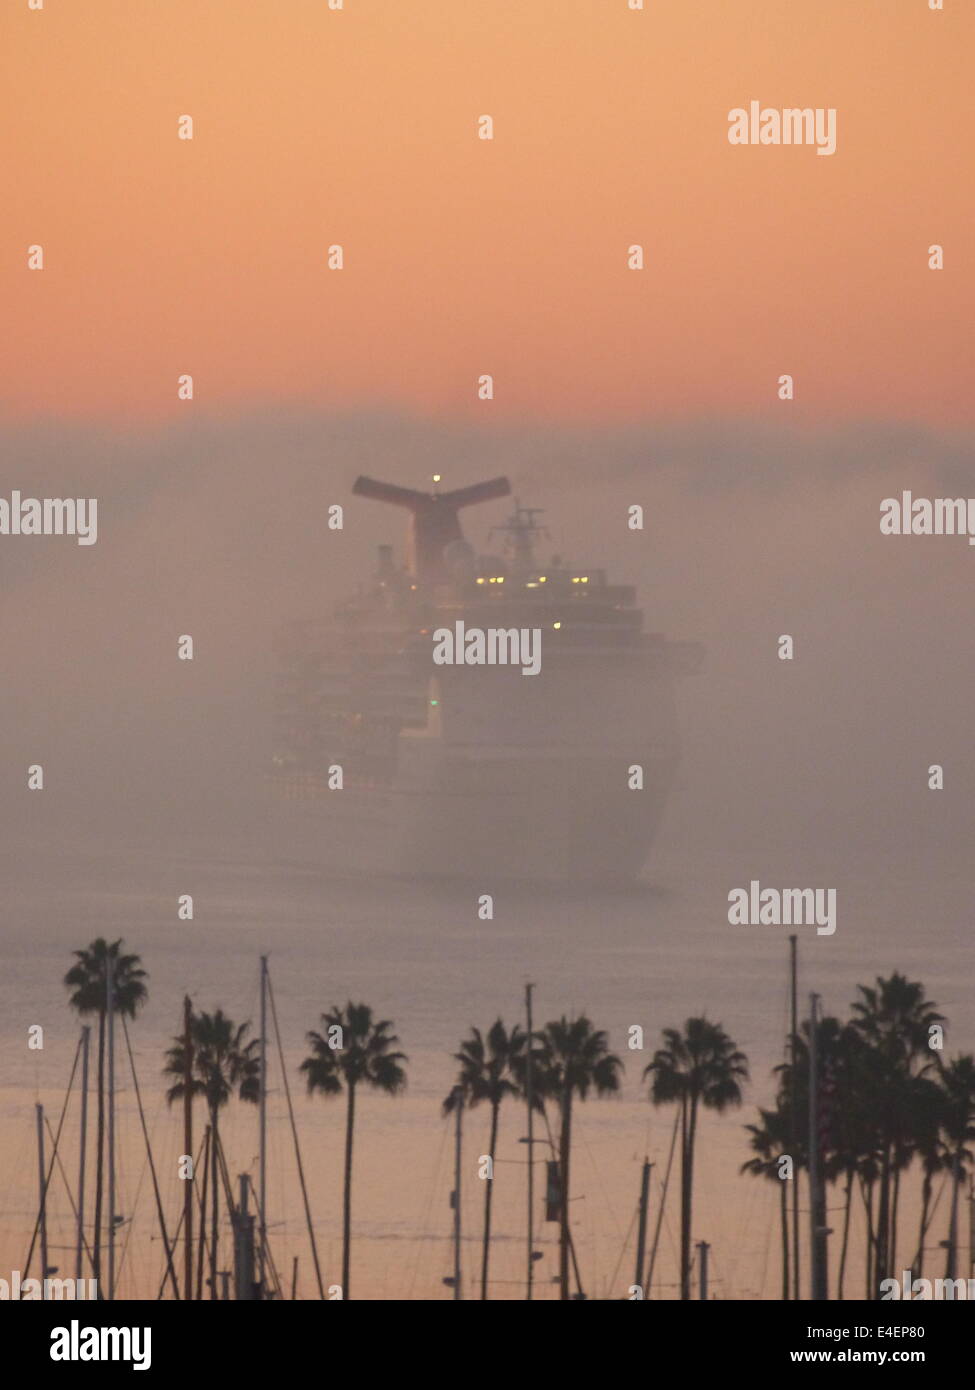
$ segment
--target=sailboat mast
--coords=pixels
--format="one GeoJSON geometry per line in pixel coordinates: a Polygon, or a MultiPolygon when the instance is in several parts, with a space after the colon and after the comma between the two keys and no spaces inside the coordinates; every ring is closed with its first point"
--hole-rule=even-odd
{"type": "Polygon", "coordinates": [[[634,1284],[642,1290],[648,1215],[649,1184],[652,1165],[646,1158],[643,1163],[639,1209],[639,1217],[637,1243],[636,1266],[634,1284]]]}
{"type": "Polygon", "coordinates": [[[41,1299],[47,1299],[48,1257],[46,1194],[47,1185],[45,1171],[44,1140],[44,1107],[39,1103],[35,1107],[36,1113],[38,1154],[39,1186],[39,1218],[41,1249],[41,1299]]]}
{"type": "Polygon", "coordinates": [[[814,993],[810,995],[809,1090],[809,1177],[810,1199],[810,1300],[820,1301],[827,1299],[826,1239],[825,1210],[820,1155],[820,1139],[818,1121],[819,1102],[818,1021],[818,995],[814,993]]]}
{"type": "Polygon", "coordinates": [[[79,1170],[77,1216],[76,1265],[76,1281],[80,1282],[83,1274],[84,1226],[85,1185],[89,1068],[90,1026],[84,1025],[82,1029],[82,1069],[79,1153],[79,1170]]]}
{"type": "Polygon", "coordinates": [[[210,1126],[206,1125],[205,1129],[202,1158],[202,1167],[203,1179],[199,1211],[199,1226],[200,1234],[197,1251],[196,1294],[197,1300],[203,1300],[203,1269],[205,1250],[205,1228],[208,1181],[210,1166],[210,1145],[211,1133],[210,1126]]]}
{"type": "Polygon", "coordinates": [[[455,1122],[455,1156],[454,1195],[454,1275],[453,1279],[454,1301],[460,1300],[462,1296],[461,1289],[461,1177],[463,1093],[459,1087],[456,1093],[455,1122]]]}
{"type": "Polygon", "coordinates": [[[114,1300],[115,1282],[115,1109],[114,1042],[114,958],[110,952],[107,958],[106,979],[107,1037],[108,1065],[108,1282],[107,1296],[109,1301],[114,1300]]]}
{"type": "Polygon", "coordinates": [[[527,1214],[527,1286],[526,1297],[528,1301],[532,1301],[534,1259],[533,1238],[534,1187],[533,1183],[534,1165],[533,1130],[532,1057],[532,991],[535,986],[531,983],[526,983],[525,989],[527,1034],[526,1047],[526,1095],[528,1126],[527,1214]]]}
{"type": "Polygon", "coordinates": [[[665,1206],[673,1162],[679,1125],[681,1118],[681,1111],[679,1106],[676,1114],[666,1169],[660,1197],[656,1222],[654,1240],[651,1250],[646,1283],[644,1290],[644,1298],[649,1299],[655,1262],[660,1239],[665,1206]]]}
{"type": "Polygon", "coordinates": [[[267,955],[260,957],[260,1042],[259,1117],[259,1201],[258,1281],[261,1299],[265,1298],[265,1271],[267,1230],[266,1221],[267,1118],[266,1107],[267,1083],[267,955]]]}
{"type": "Polygon", "coordinates": [[[233,1213],[234,1237],[234,1262],[235,1300],[251,1300],[259,1295],[254,1278],[254,1218],[249,1211],[249,1198],[250,1182],[248,1174],[240,1174],[239,1179],[239,1209],[233,1213]]]}
{"type": "MultiPolygon", "coordinates": [[[[795,1160],[798,1136],[797,1075],[798,991],[797,954],[797,935],[790,935],[790,949],[791,1003],[790,1012],[790,1055],[792,1086],[790,1110],[790,1148],[795,1160]]],[[[797,1301],[800,1297],[800,1204],[798,1171],[794,1162],[794,1174],[792,1182],[793,1211],[792,1218],[793,1250],[792,1254],[793,1284],[792,1297],[797,1301]]]]}
{"type": "Polygon", "coordinates": [[[703,1240],[698,1242],[699,1262],[699,1301],[707,1301],[709,1296],[708,1287],[708,1257],[710,1245],[703,1240]]]}
{"type": "MultiPolygon", "coordinates": [[[[193,1067],[192,1008],[189,996],[184,996],[183,1054],[184,1062],[183,1089],[184,1154],[193,1164],[192,1131],[192,1077],[193,1067]]],[[[193,1198],[195,1178],[194,1172],[189,1178],[184,1179],[184,1298],[188,1301],[193,1299],[193,1198]]]]}

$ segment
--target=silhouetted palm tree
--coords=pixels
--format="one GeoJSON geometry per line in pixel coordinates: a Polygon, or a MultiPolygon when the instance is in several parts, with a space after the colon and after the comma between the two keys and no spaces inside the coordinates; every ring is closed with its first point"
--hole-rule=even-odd
{"type": "Polygon", "coordinates": [[[406,1072],[401,1064],[409,1059],[402,1052],[394,1050],[399,1040],[391,1031],[393,1024],[385,1020],[374,1020],[371,1008],[363,1003],[353,1004],[350,1000],[344,1009],[335,1007],[321,1016],[322,1033],[311,1031],[305,1036],[313,1051],[301,1064],[301,1071],[306,1074],[309,1093],[319,1092],[327,1097],[340,1094],[344,1088],[347,1096],[343,1220],[342,1298],[349,1299],[350,1271],[352,1164],[355,1117],[355,1099],[357,1088],[363,1086],[391,1095],[398,1094],[406,1085],[406,1072]]]}
{"type": "MultiPolygon", "coordinates": [[[[779,1186],[782,1264],[782,1300],[788,1302],[790,1295],[789,1229],[787,1195],[789,1188],[789,1180],[783,1177],[781,1159],[790,1152],[789,1137],[789,1114],[782,1109],[768,1110],[759,1108],[760,1123],[744,1126],[751,1137],[749,1143],[756,1156],[741,1165],[741,1170],[777,1182],[779,1186]]],[[[797,1177],[797,1163],[793,1153],[793,1182],[797,1177]]]]}
{"type": "MultiPolygon", "coordinates": [[[[76,962],[64,977],[64,985],[72,991],[68,1004],[82,1017],[98,1016],[96,1185],[92,1257],[92,1272],[96,1282],[100,1277],[100,1264],[104,1175],[105,1137],[105,1068],[108,961],[112,962],[113,1013],[133,1018],[147,997],[146,972],[141,967],[140,956],[133,954],[121,955],[122,938],[110,943],[99,937],[85,949],[75,951],[76,962]]],[[[109,1213],[109,1220],[114,1221],[116,1213],[109,1213]]]]}
{"type": "Polygon", "coordinates": [[[470,1037],[463,1041],[454,1059],[461,1063],[456,1087],[452,1089],[443,1104],[444,1114],[451,1114],[461,1097],[465,1106],[472,1107],[484,1102],[490,1105],[491,1115],[488,1151],[492,1172],[485,1185],[484,1226],[481,1280],[481,1299],[487,1299],[494,1167],[501,1103],[506,1098],[520,1095],[520,1087],[515,1079],[518,1060],[525,1049],[525,1035],[516,1025],[509,1034],[499,1017],[488,1031],[486,1041],[479,1029],[472,1027],[470,1037]]]}
{"type": "MultiPolygon", "coordinates": [[[[864,1162],[874,1154],[876,1121],[872,1104],[874,1093],[873,1053],[856,1030],[831,1015],[818,1019],[816,1040],[821,1084],[820,1092],[819,1159],[825,1181],[834,1182],[845,1176],[843,1232],[839,1265],[838,1296],[842,1297],[848,1249],[853,1186],[864,1162]]],[[[799,1168],[809,1170],[809,1025],[807,1020],[791,1043],[792,1060],[775,1068],[780,1080],[779,1107],[795,1114],[790,1150],[796,1162],[796,1182],[799,1168]]]]}
{"type": "Polygon", "coordinates": [[[699,1108],[703,1107],[720,1113],[742,1102],[741,1085],[748,1080],[747,1060],[720,1025],[701,1017],[686,1020],[683,1033],[676,1029],[664,1029],[662,1046],[644,1071],[644,1079],[651,1078],[650,1097],[654,1105],[679,1103],[681,1120],[682,1198],[681,1221],[681,1299],[690,1299],[691,1233],[694,1152],[699,1108]]]}
{"type": "MultiPolygon", "coordinates": [[[[235,1093],[242,1101],[256,1103],[260,1097],[260,1061],[257,1055],[259,1039],[244,1040],[251,1024],[236,1025],[218,1008],[213,1015],[202,1012],[191,1017],[190,1030],[193,1053],[191,1091],[205,1098],[210,1120],[210,1181],[212,1188],[210,1258],[211,1299],[217,1299],[217,1273],[220,1159],[219,1132],[219,1111],[235,1093]]],[[[170,1104],[186,1095],[185,1038],[177,1035],[168,1051],[164,1074],[178,1078],[166,1093],[170,1104]]]]}
{"type": "Polygon", "coordinates": [[[931,1065],[930,1037],[932,1027],[945,1021],[932,1002],[926,999],[923,985],[895,972],[887,979],[878,976],[873,987],[857,986],[859,997],[853,1004],[853,1025],[878,1059],[880,1076],[873,1098],[882,1102],[879,1117],[879,1205],[876,1223],[873,1298],[880,1298],[879,1285],[889,1274],[892,1253],[896,1247],[896,1201],[892,1201],[896,1176],[905,1161],[913,1115],[911,1078],[923,1074],[931,1065]]]}
{"type": "Polygon", "coordinates": [[[939,1066],[939,1078],[944,1096],[943,1127],[945,1138],[951,1154],[951,1175],[952,1191],[945,1279],[954,1279],[957,1271],[958,1223],[958,1204],[960,1188],[965,1175],[965,1165],[973,1157],[966,1144],[975,1138],[975,1057],[965,1054],[939,1066]]]}
{"type": "Polygon", "coordinates": [[[950,1143],[944,1137],[943,1126],[945,1121],[946,1097],[939,1082],[921,1078],[917,1084],[925,1088],[918,1093],[914,1124],[915,1152],[920,1164],[922,1176],[921,1204],[916,1252],[911,1265],[912,1278],[923,1278],[925,1240],[930,1222],[931,1201],[934,1179],[940,1173],[953,1171],[954,1159],[950,1143]]]}
{"type": "Polygon", "coordinates": [[[561,1116],[559,1148],[560,1211],[560,1299],[569,1299],[569,1214],[572,1102],[574,1095],[585,1101],[591,1090],[601,1097],[618,1091],[622,1066],[620,1059],[608,1050],[607,1033],[594,1028],[588,1017],[583,1016],[570,1020],[563,1016],[558,1020],[549,1022],[541,1033],[537,1034],[538,1048],[532,1055],[533,1090],[540,1096],[558,1101],[561,1116]]]}
{"type": "MultiPolygon", "coordinates": [[[[837,1280],[837,1299],[843,1300],[847,1264],[854,1183],[862,1174],[869,1179],[875,1177],[878,1146],[877,1068],[873,1052],[850,1024],[824,1018],[833,1030],[817,1042],[818,1055],[826,1058],[832,1094],[828,1106],[827,1147],[822,1159],[827,1180],[845,1179],[843,1229],[837,1280]]],[[[805,1085],[808,1089],[808,1053],[805,1085]]]]}

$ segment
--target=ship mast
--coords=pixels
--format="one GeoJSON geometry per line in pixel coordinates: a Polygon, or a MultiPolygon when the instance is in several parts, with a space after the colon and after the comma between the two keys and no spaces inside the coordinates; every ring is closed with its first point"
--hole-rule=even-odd
{"type": "Polygon", "coordinates": [[[548,537],[548,531],[535,521],[535,516],[543,514],[544,508],[522,507],[517,496],[514,500],[515,510],[504,524],[493,528],[490,534],[501,533],[507,537],[505,544],[512,554],[512,562],[515,573],[525,573],[531,571],[536,563],[534,549],[536,540],[542,536],[548,537]]]}

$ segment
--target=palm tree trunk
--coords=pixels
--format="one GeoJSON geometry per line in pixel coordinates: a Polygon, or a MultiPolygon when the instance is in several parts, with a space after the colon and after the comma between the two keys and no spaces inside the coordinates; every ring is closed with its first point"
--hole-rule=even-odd
{"type": "Polygon", "coordinates": [[[951,1175],[952,1190],[948,1238],[946,1246],[945,1280],[953,1280],[956,1276],[957,1268],[958,1220],[958,1205],[961,1181],[962,1157],[961,1144],[955,1152],[951,1175]]]}
{"type": "Polygon", "coordinates": [[[782,1301],[789,1301],[790,1267],[787,1190],[787,1183],[779,1178],[782,1246],[782,1301]]]}
{"type": "Polygon", "coordinates": [[[486,1182],[482,1265],[481,1298],[485,1301],[488,1297],[488,1278],[491,1226],[491,1211],[493,1184],[494,1161],[497,1139],[500,1104],[493,1101],[492,1106],[489,1146],[489,1154],[491,1162],[491,1175],[486,1182]]]}
{"type": "Polygon", "coordinates": [[[217,1299],[217,1268],[218,1214],[219,1210],[218,1203],[218,1111],[214,1107],[211,1112],[211,1180],[212,1190],[210,1268],[211,1300],[217,1299]]]}
{"type": "Polygon", "coordinates": [[[874,1286],[875,1258],[875,1249],[873,1215],[873,1193],[874,1181],[862,1181],[862,1192],[867,1222],[867,1245],[865,1265],[866,1277],[865,1299],[870,1300],[874,1286]]]}
{"type": "Polygon", "coordinates": [[[845,1272],[847,1256],[851,1213],[852,1183],[853,1184],[854,1171],[851,1166],[847,1171],[847,1179],[845,1193],[844,1220],[841,1253],[838,1276],[837,1300],[843,1302],[845,1272]]]}
{"type": "Polygon", "coordinates": [[[351,1229],[351,1201],[353,1158],[353,1145],[355,1114],[355,1083],[349,1083],[347,1093],[347,1112],[344,1181],[343,1216],[342,1296],[346,1301],[349,1297],[351,1229]]]}
{"type": "Polygon", "coordinates": [[[92,1265],[93,1277],[97,1282],[100,1278],[100,1263],[103,1205],[103,1191],[105,1132],[105,1014],[104,1010],[99,1010],[98,1035],[97,1116],[96,1165],[96,1183],[92,1256],[92,1265]]]}
{"type": "Polygon", "coordinates": [[[897,1166],[894,1173],[893,1194],[891,1212],[888,1263],[888,1271],[896,1275],[897,1220],[898,1215],[900,1180],[900,1167],[897,1166]]]}
{"type": "Polygon", "coordinates": [[[879,1297],[879,1283],[887,1277],[889,1237],[891,1174],[891,1162],[890,1145],[887,1141],[884,1146],[879,1203],[876,1227],[876,1264],[873,1287],[870,1296],[873,1300],[879,1297]]]}
{"type": "Polygon", "coordinates": [[[926,1169],[922,1186],[922,1199],[917,1251],[912,1266],[912,1273],[914,1280],[923,1277],[923,1260],[924,1244],[928,1223],[928,1215],[932,1186],[931,1175],[926,1169]]]}
{"type": "Polygon", "coordinates": [[[689,1300],[689,1252],[687,1236],[688,1224],[685,1219],[687,1208],[688,1125],[687,1120],[687,1095],[681,1097],[680,1119],[681,1123],[681,1196],[680,1239],[680,1296],[682,1301],[689,1300]]]}
{"type": "Polygon", "coordinates": [[[568,1300],[569,1296],[569,1167],[571,1132],[571,1090],[567,1089],[563,1096],[562,1109],[562,1120],[560,1136],[560,1182],[561,1186],[560,1219],[560,1300],[568,1300]]]}
{"type": "Polygon", "coordinates": [[[681,1298],[685,1301],[690,1299],[692,1216],[693,1170],[697,1109],[697,1098],[692,1096],[687,1127],[686,1151],[682,1168],[683,1190],[681,1241],[682,1255],[681,1298]]]}

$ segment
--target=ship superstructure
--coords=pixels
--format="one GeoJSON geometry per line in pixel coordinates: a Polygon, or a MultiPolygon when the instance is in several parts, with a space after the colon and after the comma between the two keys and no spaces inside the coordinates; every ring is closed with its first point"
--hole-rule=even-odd
{"type": "Polygon", "coordinates": [[[420,492],[359,477],[354,494],[404,507],[410,515],[405,563],[397,566],[390,547],[382,546],[373,581],[325,618],[291,624],[279,641],[278,731],[273,779],[285,830],[282,852],[332,868],[425,876],[493,873],[494,877],[627,880],[639,873],[656,830],[678,758],[673,679],[699,662],[698,648],[646,633],[633,586],[611,583],[603,570],[538,557],[546,532],[537,509],[520,505],[490,535],[500,537],[499,554],[478,555],[461,534],[460,509],[510,495],[505,477],[449,492],[420,492]],[[516,665],[435,664],[436,633],[465,630],[539,633],[541,654],[537,675],[524,675],[516,665]]]}

